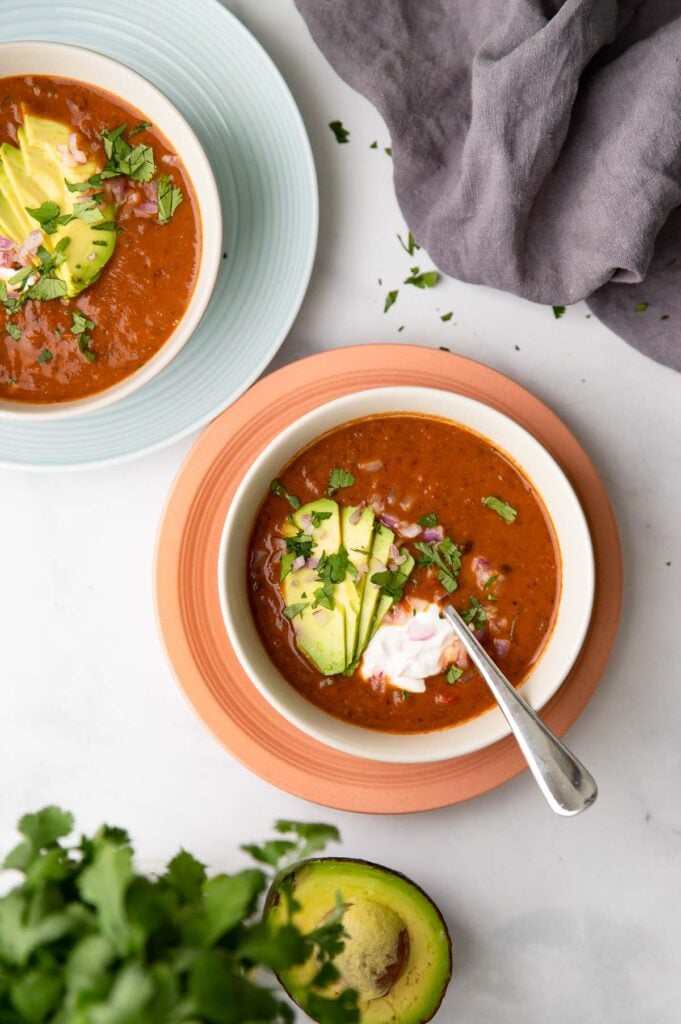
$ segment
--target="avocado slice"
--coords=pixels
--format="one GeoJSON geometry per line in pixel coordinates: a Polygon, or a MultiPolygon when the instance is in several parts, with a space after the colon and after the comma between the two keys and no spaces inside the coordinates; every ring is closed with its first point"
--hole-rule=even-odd
{"type": "MultiPolygon", "coordinates": [[[[356,595],[356,604],[355,615],[346,615],[346,642],[348,659],[353,659],[359,630],[359,617],[364,589],[366,583],[370,549],[372,543],[375,514],[371,508],[364,508],[357,517],[358,507],[343,507],[340,512],[342,542],[348,553],[348,557],[358,574],[353,584],[356,595]],[[353,517],[358,519],[352,523],[353,517]]],[[[355,604],[353,596],[351,604],[355,604]]]]}
{"type": "MultiPolygon", "coordinates": [[[[395,600],[389,595],[383,592],[379,599],[374,620],[370,631],[369,640],[373,637],[386,614],[392,606],[395,600]]],[[[400,565],[400,570],[408,579],[414,567],[415,562],[412,556],[404,548],[401,553],[405,554],[407,559],[400,565]]]]}
{"type": "MultiPolygon", "coordinates": [[[[325,923],[333,913],[338,893],[344,905],[343,927],[347,933],[342,951],[333,961],[341,977],[321,992],[334,995],[349,987],[358,991],[361,1024],[424,1024],[433,1017],[441,1003],[451,976],[451,944],[446,925],[437,907],[423,891],[405,876],[379,865],[364,861],[330,858],[305,860],[283,872],[274,882],[267,897],[264,917],[275,930],[289,921],[288,901],[284,893],[285,888],[297,903],[291,922],[307,933],[325,923]]],[[[293,1000],[309,1013],[310,986],[319,966],[313,958],[302,964],[287,968],[279,974],[280,981],[293,1000]]]]}
{"type": "MultiPolygon", "coordinates": [[[[299,650],[326,676],[343,672],[346,662],[346,622],[345,591],[339,591],[340,584],[334,587],[334,609],[312,608],[313,594],[321,585],[317,577],[317,569],[304,567],[286,575],[281,585],[282,594],[286,607],[307,601],[307,606],[291,620],[299,650]]],[[[337,552],[341,544],[340,514],[338,504],[334,501],[324,498],[305,505],[291,514],[291,522],[283,531],[285,535],[292,536],[309,528],[313,513],[328,516],[312,528],[310,535],[313,541],[313,554],[315,558],[337,552]]]]}
{"type": "MultiPolygon", "coordinates": [[[[56,146],[68,145],[70,126],[36,116],[24,111],[24,123],[17,133],[19,149],[7,143],[0,146],[0,231],[20,245],[39,223],[27,213],[27,208],[37,208],[47,201],[56,203],[61,214],[72,214],[76,203],[83,202],[83,195],[67,190],[66,180],[72,183],[86,181],[99,168],[91,161],[71,167],[66,167],[56,146]]],[[[113,253],[116,243],[116,230],[98,230],[97,224],[90,224],[77,217],[51,234],[43,233],[43,245],[50,252],[65,238],[69,239],[65,261],[53,273],[65,282],[68,296],[74,296],[96,280],[113,253]]],[[[113,204],[99,210],[99,223],[114,221],[116,209],[113,204]]]]}
{"type": "Polygon", "coordinates": [[[380,587],[371,582],[371,576],[375,573],[383,571],[390,559],[390,548],[394,541],[394,533],[382,524],[378,524],[374,534],[369,561],[369,567],[363,593],[360,615],[357,643],[348,672],[354,671],[363,651],[369,640],[376,612],[380,594],[380,587]]]}

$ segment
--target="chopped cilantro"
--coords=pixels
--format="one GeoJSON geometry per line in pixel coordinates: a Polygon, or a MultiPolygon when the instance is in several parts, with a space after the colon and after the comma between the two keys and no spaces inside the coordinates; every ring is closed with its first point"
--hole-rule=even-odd
{"type": "Polygon", "coordinates": [[[27,213],[40,224],[42,229],[48,234],[54,233],[57,229],[58,223],[57,219],[60,214],[60,209],[57,203],[52,201],[46,201],[36,208],[25,207],[27,213]]]}
{"type": "Polygon", "coordinates": [[[329,127],[333,133],[338,143],[343,144],[349,141],[350,132],[345,128],[340,120],[336,120],[329,123],[329,127]]]}
{"type": "Polygon", "coordinates": [[[371,582],[380,588],[381,592],[392,598],[394,602],[401,600],[408,577],[405,573],[399,570],[395,571],[386,570],[371,575],[371,582]]]}
{"type": "Polygon", "coordinates": [[[298,534],[287,537],[286,540],[287,550],[293,553],[296,557],[301,556],[308,558],[312,556],[312,551],[314,544],[313,537],[301,531],[298,534]]]}
{"type": "Polygon", "coordinates": [[[487,620],[487,613],[475,596],[471,595],[469,598],[469,608],[461,615],[466,624],[472,624],[475,629],[482,629],[487,620]]]}
{"type": "Polygon", "coordinates": [[[448,537],[444,537],[442,541],[427,543],[423,541],[416,541],[415,546],[420,555],[417,563],[422,566],[436,569],[438,580],[449,594],[453,592],[458,588],[458,577],[461,567],[461,549],[448,537]]]}
{"type": "Polygon", "coordinates": [[[16,324],[7,320],[5,327],[7,333],[15,342],[21,339],[23,332],[21,328],[16,324]]]}
{"type": "Polygon", "coordinates": [[[386,147],[385,146],[384,151],[388,156],[392,157],[392,147],[386,147]]]}
{"type": "Polygon", "coordinates": [[[420,272],[419,267],[412,267],[410,276],[404,280],[403,284],[410,284],[422,289],[434,287],[437,283],[440,276],[437,271],[420,272]]]}
{"type": "Polygon", "coordinates": [[[413,256],[415,252],[421,248],[421,247],[415,240],[410,230],[408,233],[406,244],[398,232],[397,237],[402,247],[409,256],[413,256]]]}
{"type": "Polygon", "coordinates": [[[287,619],[291,620],[300,614],[307,606],[307,602],[300,602],[285,607],[283,613],[287,619]]]}
{"type": "Polygon", "coordinates": [[[95,322],[91,320],[79,310],[71,310],[70,313],[73,321],[71,329],[71,334],[78,335],[84,333],[85,331],[94,329],[96,326],[95,322]]]}
{"type": "Polygon", "coordinates": [[[67,288],[66,283],[59,279],[52,277],[43,277],[27,290],[27,297],[43,301],[48,301],[53,299],[62,297],[66,294],[67,288]]]}
{"type": "Polygon", "coordinates": [[[270,482],[270,491],[274,494],[285,498],[293,508],[297,510],[301,507],[301,501],[297,496],[290,494],[279,480],[275,479],[270,482]]]}
{"type": "Polygon", "coordinates": [[[446,682],[451,685],[456,683],[460,678],[463,674],[463,670],[455,665],[451,665],[447,671],[446,676],[446,682]]]}
{"type": "Polygon", "coordinates": [[[317,573],[318,579],[335,584],[343,582],[349,571],[356,569],[349,561],[347,549],[341,544],[337,553],[324,554],[320,560],[317,573]]]}
{"type": "Polygon", "coordinates": [[[128,138],[134,137],[137,134],[153,126],[151,121],[142,121],[128,132],[128,138]]]}
{"type": "Polygon", "coordinates": [[[552,307],[554,318],[557,320],[561,318],[565,314],[566,308],[564,305],[554,305],[552,307]]]}
{"type": "Polygon", "coordinates": [[[487,590],[494,585],[494,584],[499,578],[499,574],[492,574],[483,585],[483,590],[487,590]]]}
{"type": "Polygon", "coordinates": [[[339,467],[334,467],[331,471],[328,482],[327,493],[331,497],[338,489],[343,488],[352,487],[355,483],[355,477],[351,472],[339,467]]]}
{"type": "Polygon", "coordinates": [[[53,355],[51,351],[45,349],[40,352],[37,358],[37,362],[40,364],[51,361],[53,359],[53,355]]]}
{"type": "Polygon", "coordinates": [[[378,147],[378,143],[376,139],[369,147],[371,149],[377,149],[378,147]]]}
{"type": "Polygon", "coordinates": [[[123,229],[116,225],[115,221],[104,221],[92,225],[92,230],[95,231],[115,232],[120,233],[123,229]]]}
{"type": "Polygon", "coordinates": [[[169,222],[177,209],[184,199],[184,197],[181,189],[173,184],[171,177],[167,174],[158,178],[157,185],[158,213],[158,219],[160,224],[165,224],[169,222]]]}
{"type": "Polygon", "coordinates": [[[661,321],[666,321],[670,319],[670,316],[666,314],[659,317],[661,321]]]}
{"type": "Polygon", "coordinates": [[[389,291],[386,297],[384,305],[384,313],[386,313],[396,301],[398,294],[398,290],[389,291]]]}
{"type": "Polygon", "coordinates": [[[435,527],[438,523],[438,517],[435,512],[431,512],[421,517],[417,520],[418,524],[425,527],[435,527]]]}
{"type": "Polygon", "coordinates": [[[646,312],[650,305],[646,302],[641,302],[635,306],[633,311],[637,313],[646,312]]]}
{"type": "MultiPolygon", "coordinates": [[[[283,581],[290,572],[292,568],[292,565],[297,556],[295,552],[291,551],[287,551],[282,556],[280,563],[280,582],[283,581]]],[[[305,594],[300,596],[306,596],[305,594]]]]}
{"type": "Polygon", "coordinates": [[[441,321],[446,322],[450,321],[452,319],[453,313],[451,311],[444,314],[440,317],[441,321]]]}
{"type": "Polygon", "coordinates": [[[335,605],[333,594],[333,583],[325,581],[322,586],[313,592],[314,601],[312,607],[314,608],[323,607],[334,611],[335,605]]]}
{"type": "Polygon", "coordinates": [[[494,496],[488,496],[481,499],[482,504],[496,512],[504,520],[509,523],[513,523],[517,516],[517,510],[499,498],[494,496]]]}
{"type": "Polygon", "coordinates": [[[322,512],[314,510],[310,513],[311,520],[314,528],[318,528],[321,524],[321,522],[330,518],[331,518],[332,512],[322,512]]]}

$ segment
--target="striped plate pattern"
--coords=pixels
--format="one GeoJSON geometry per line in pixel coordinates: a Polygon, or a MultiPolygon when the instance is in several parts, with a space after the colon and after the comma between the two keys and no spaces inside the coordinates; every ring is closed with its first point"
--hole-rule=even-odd
{"type": "Polygon", "coordinates": [[[108,5],[95,0],[2,0],[0,40],[37,39],[74,43],[103,53],[138,71],[164,92],[189,121],[204,147],[215,173],[223,207],[225,260],[208,311],[189,343],[159,376],[136,393],[109,408],[69,420],[41,424],[0,420],[0,464],[39,469],[76,468],[128,459],[167,445],[207,423],[239,396],[264,369],[284,339],[302,301],[310,275],[316,246],[318,215],[316,178],[310,146],[300,114],[282,77],[262,47],[218,0],[166,0],[159,6],[152,0],[118,0],[108,5]]]}

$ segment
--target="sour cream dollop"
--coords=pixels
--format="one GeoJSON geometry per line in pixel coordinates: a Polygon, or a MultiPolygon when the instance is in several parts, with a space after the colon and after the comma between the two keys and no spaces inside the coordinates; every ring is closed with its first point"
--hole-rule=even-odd
{"type": "Polygon", "coordinates": [[[366,680],[379,677],[396,688],[413,693],[426,692],[425,679],[442,671],[445,666],[453,660],[448,651],[456,642],[451,628],[445,619],[440,618],[441,610],[438,605],[430,603],[400,622],[383,621],[365,650],[359,671],[366,680]]]}

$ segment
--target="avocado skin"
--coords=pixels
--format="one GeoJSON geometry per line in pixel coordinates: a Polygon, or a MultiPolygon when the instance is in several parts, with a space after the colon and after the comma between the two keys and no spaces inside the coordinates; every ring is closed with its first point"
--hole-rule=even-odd
{"type": "MultiPolygon", "coordinates": [[[[443,934],[447,942],[448,958],[448,969],[437,1004],[433,1007],[431,1012],[420,1020],[420,1024],[428,1024],[439,1010],[452,977],[452,942],[446,923],[438,906],[419,885],[403,873],[380,864],[359,858],[325,857],[305,859],[285,868],[276,875],[271,885],[266,898],[263,911],[263,920],[267,917],[269,912],[279,904],[279,888],[286,879],[303,869],[320,863],[335,864],[350,864],[357,865],[392,876],[411,886],[420,896],[430,904],[441,925],[443,934]]],[[[301,1004],[289,990],[280,974],[275,972],[280,983],[290,997],[303,1011],[307,1012],[305,1006],[301,1004]]]]}

